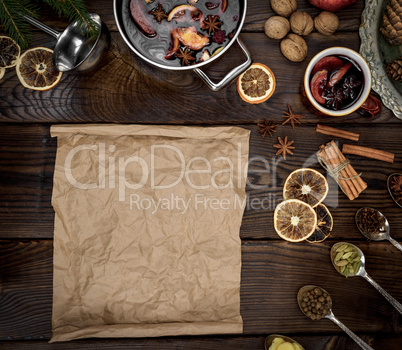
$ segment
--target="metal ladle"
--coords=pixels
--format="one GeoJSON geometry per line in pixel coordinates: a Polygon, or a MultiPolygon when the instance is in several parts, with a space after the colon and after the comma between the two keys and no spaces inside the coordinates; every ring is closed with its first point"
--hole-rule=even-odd
{"type": "Polygon", "coordinates": [[[390,228],[389,223],[385,216],[379,211],[373,208],[365,207],[359,209],[356,213],[355,218],[356,224],[359,230],[368,240],[377,241],[387,240],[392,244],[398,249],[402,251],[402,245],[390,236],[390,228]],[[358,223],[358,218],[360,214],[360,212],[365,209],[368,209],[372,211],[377,212],[384,220],[384,228],[382,229],[377,233],[371,234],[367,232],[362,229],[361,228],[358,223]]]}
{"type": "Polygon", "coordinates": [[[359,276],[365,279],[377,289],[394,308],[402,315],[402,304],[395,299],[379,285],[369,276],[365,269],[365,257],[362,251],[356,246],[350,243],[338,242],[332,246],[330,254],[332,263],[335,268],[339,273],[343,275],[338,269],[334,261],[336,255],[336,251],[341,245],[346,244],[355,248],[360,255],[360,259],[361,265],[359,269],[355,274],[351,273],[347,276],[350,277],[359,276]]]}
{"type": "Polygon", "coordinates": [[[320,289],[323,293],[327,293],[330,298],[329,307],[329,313],[324,316],[332,321],[337,325],[353,339],[362,349],[367,350],[375,350],[366,343],[346,326],[340,321],[336,318],[332,311],[332,299],[327,291],[320,287],[312,285],[306,285],[301,287],[297,295],[297,301],[300,309],[303,313],[307,317],[311,319],[302,308],[301,304],[303,300],[303,294],[308,291],[314,290],[316,288],[320,289]]]}
{"type": "Polygon", "coordinates": [[[82,71],[88,71],[93,69],[99,62],[104,53],[107,51],[110,43],[110,33],[107,27],[101,20],[100,15],[91,12],[90,17],[97,25],[99,29],[98,35],[96,37],[86,34],[79,25],[78,21],[71,22],[66,29],[61,33],[51,28],[37,20],[25,14],[21,14],[26,21],[56,38],[57,40],[53,55],[53,63],[56,69],[64,72],[72,70],[82,71]]]}

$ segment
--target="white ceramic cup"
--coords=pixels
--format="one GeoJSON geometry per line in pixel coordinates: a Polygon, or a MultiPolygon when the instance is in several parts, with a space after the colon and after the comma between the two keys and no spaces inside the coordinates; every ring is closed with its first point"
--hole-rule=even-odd
{"type": "MultiPolygon", "coordinates": [[[[359,109],[367,110],[363,105],[370,97],[369,97],[371,89],[371,73],[367,63],[361,55],[355,51],[351,49],[343,47],[331,47],[320,52],[312,58],[306,69],[304,77],[303,89],[302,94],[304,98],[304,102],[307,107],[315,113],[319,115],[338,117],[348,115],[359,109]],[[359,98],[355,100],[353,104],[347,108],[340,110],[333,110],[326,108],[317,102],[312,95],[310,88],[311,74],[312,71],[317,62],[324,57],[329,56],[335,56],[338,55],[344,56],[355,62],[360,68],[363,74],[364,82],[363,90],[359,98]]],[[[381,104],[380,104],[378,113],[371,113],[371,116],[378,114],[381,109],[381,104]]],[[[380,103],[377,99],[375,103],[380,103]]],[[[368,111],[371,111],[370,107],[368,111]]]]}

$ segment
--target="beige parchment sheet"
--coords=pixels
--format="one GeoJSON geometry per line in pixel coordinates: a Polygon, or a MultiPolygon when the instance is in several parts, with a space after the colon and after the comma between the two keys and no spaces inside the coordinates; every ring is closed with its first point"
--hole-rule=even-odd
{"type": "Polygon", "coordinates": [[[240,313],[241,244],[239,234],[246,198],[245,190],[249,144],[249,131],[238,127],[196,127],[128,125],[60,125],[51,127],[51,137],[57,137],[57,149],[52,202],[55,211],[53,305],[52,323],[53,335],[51,342],[91,337],[153,337],[157,336],[242,333],[242,319],[240,313]]]}

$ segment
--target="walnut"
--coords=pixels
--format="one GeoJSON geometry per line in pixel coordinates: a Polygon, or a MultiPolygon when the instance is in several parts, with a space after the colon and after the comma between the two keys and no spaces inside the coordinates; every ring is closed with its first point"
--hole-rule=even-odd
{"type": "Polygon", "coordinates": [[[286,36],[290,29],[290,25],[289,21],[285,17],[277,16],[271,16],[265,23],[265,33],[269,38],[276,39],[281,39],[286,36]]]}
{"type": "Polygon", "coordinates": [[[297,1],[295,0],[271,0],[271,7],[274,12],[280,16],[287,17],[289,17],[297,8],[297,1]]]}
{"type": "Polygon", "coordinates": [[[314,18],[314,23],[316,30],[322,34],[327,35],[331,35],[338,29],[339,25],[339,20],[336,14],[335,14],[331,12],[323,11],[318,16],[314,18]]]}
{"type": "Polygon", "coordinates": [[[306,58],[308,49],[306,42],[301,36],[294,34],[288,34],[287,37],[282,40],[280,46],[282,54],[289,60],[295,62],[301,62],[306,58]]]}
{"type": "Polygon", "coordinates": [[[314,28],[314,23],[312,18],[307,12],[297,11],[291,15],[290,20],[290,24],[292,31],[296,34],[304,36],[310,34],[314,28]]]}

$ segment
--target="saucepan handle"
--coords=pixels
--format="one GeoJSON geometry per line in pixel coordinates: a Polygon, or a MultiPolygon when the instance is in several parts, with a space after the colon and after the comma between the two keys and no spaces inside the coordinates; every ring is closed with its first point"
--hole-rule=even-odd
{"type": "Polygon", "coordinates": [[[199,68],[195,68],[194,71],[205,83],[210,89],[214,91],[218,91],[225,87],[236,78],[249,68],[253,61],[252,57],[250,53],[244,44],[238,36],[237,42],[246,58],[246,61],[242,64],[234,68],[229,72],[227,74],[222,80],[217,83],[212,82],[208,76],[199,68]]]}

